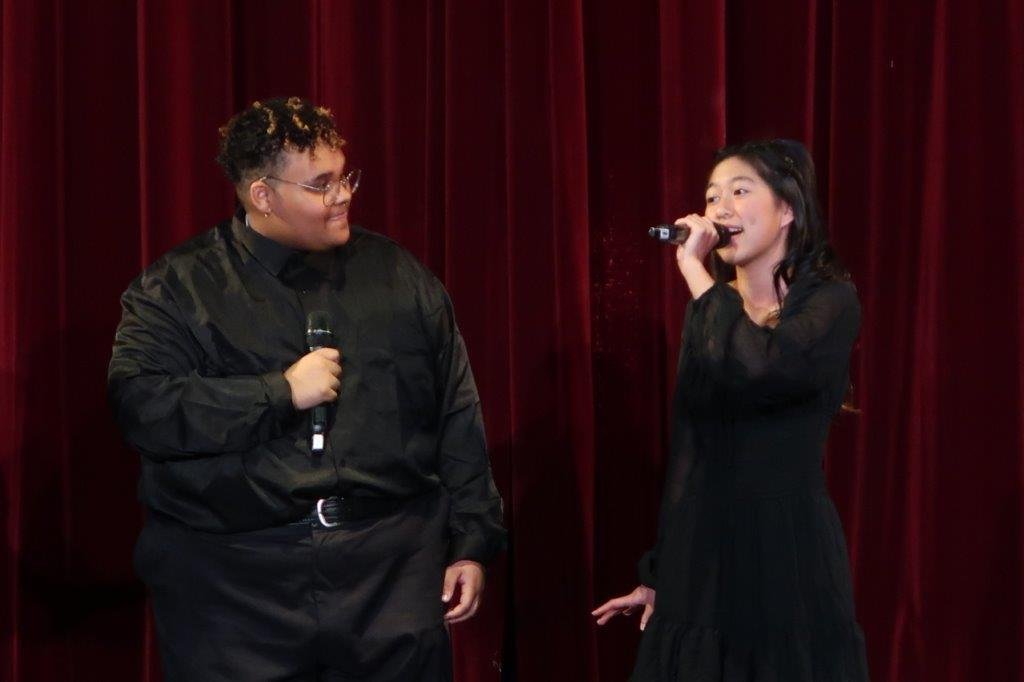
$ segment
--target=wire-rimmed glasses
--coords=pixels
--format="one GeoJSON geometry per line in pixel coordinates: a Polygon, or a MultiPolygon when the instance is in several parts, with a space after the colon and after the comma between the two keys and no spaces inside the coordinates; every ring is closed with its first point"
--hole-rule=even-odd
{"type": "Polygon", "coordinates": [[[273,180],[298,186],[315,193],[321,194],[324,205],[328,207],[337,201],[342,189],[348,191],[350,195],[355,194],[359,186],[361,178],[361,170],[353,169],[344,174],[339,180],[327,183],[321,186],[315,186],[288,180],[267,174],[261,177],[256,181],[273,180]]]}

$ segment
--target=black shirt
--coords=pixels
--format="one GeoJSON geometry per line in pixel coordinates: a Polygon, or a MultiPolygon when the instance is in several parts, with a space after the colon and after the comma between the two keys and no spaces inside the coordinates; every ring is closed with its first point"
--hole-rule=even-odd
{"type": "Polygon", "coordinates": [[[451,559],[489,560],[504,544],[500,499],[490,472],[478,394],[450,301],[441,283],[408,252],[381,235],[354,226],[348,244],[323,254],[299,253],[253,231],[240,214],[166,254],[132,283],[122,297],[123,316],[116,335],[108,379],[109,399],[125,438],[143,455],[139,495],[146,506],[198,530],[235,533],[282,524],[305,516],[318,498],[335,494],[402,499],[445,488],[450,496],[451,559]],[[342,384],[337,402],[330,406],[327,443],[323,456],[311,456],[309,412],[296,413],[283,371],[306,353],[305,322],[311,309],[328,312],[342,357],[342,384]]]}

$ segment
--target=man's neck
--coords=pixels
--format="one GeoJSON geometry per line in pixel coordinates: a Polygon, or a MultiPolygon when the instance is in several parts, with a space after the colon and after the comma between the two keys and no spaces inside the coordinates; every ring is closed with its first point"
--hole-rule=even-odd
{"type": "Polygon", "coordinates": [[[260,235],[277,243],[287,248],[298,249],[297,247],[280,238],[279,230],[276,229],[273,218],[267,217],[259,213],[252,213],[246,210],[245,215],[245,222],[247,226],[260,235]]]}

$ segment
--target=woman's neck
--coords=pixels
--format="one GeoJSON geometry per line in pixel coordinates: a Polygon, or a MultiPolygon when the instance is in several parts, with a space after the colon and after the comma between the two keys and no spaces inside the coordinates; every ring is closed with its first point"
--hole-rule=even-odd
{"type": "Polygon", "coordinates": [[[752,263],[746,266],[736,268],[736,288],[746,304],[757,309],[778,308],[779,302],[774,285],[773,267],[756,263],[752,263]]]}
{"type": "Polygon", "coordinates": [[[781,306],[781,297],[785,296],[787,288],[784,281],[780,283],[780,292],[776,293],[774,281],[774,266],[768,266],[752,263],[745,266],[736,268],[736,288],[742,299],[745,313],[756,325],[764,327],[775,327],[779,321],[781,306]]]}

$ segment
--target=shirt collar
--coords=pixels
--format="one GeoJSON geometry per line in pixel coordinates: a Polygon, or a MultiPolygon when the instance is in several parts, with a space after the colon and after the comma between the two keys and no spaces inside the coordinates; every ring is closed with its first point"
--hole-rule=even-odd
{"type": "Polygon", "coordinates": [[[275,241],[257,232],[249,225],[248,216],[243,209],[239,209],[233,220],[233,227],[236,235],[248,251],[274,276],[278,276],[286,263],[296,250],[275,241]]]}

